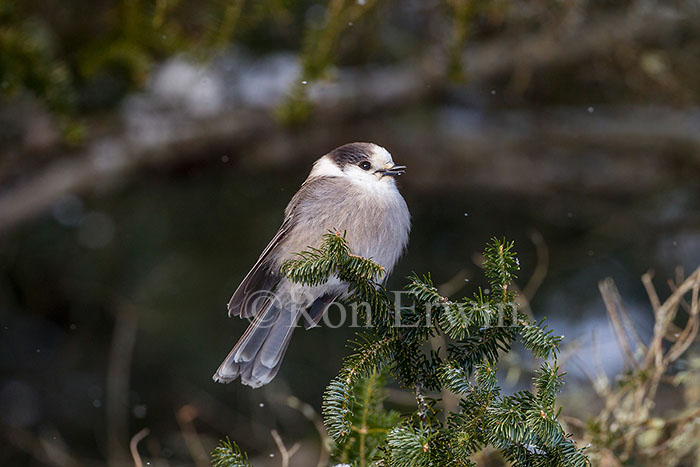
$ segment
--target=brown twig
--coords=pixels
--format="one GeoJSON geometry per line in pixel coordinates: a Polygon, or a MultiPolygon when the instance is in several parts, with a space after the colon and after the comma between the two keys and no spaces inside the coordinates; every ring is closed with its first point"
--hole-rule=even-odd
{"type": "Polygon", "coordinates": [[[312,422],[318,433],[321,441],[321,450],[318,462],[317,467],[323,467],[328,465],[331,450],[332,442],[327,432],[320,415],[316,411],[311,405],[291,395],[286,398],[286,404],[287,406],[300,412],[308,420],[312,422]]]}
{"type": "Polygon", "coordinates": [[[665,329],[675,316],[677,310],[681,299],[684,295],[695,287],[697,281],[700,276],[700,267],[682,283],[678,287],[664,303],[660,305],[656,314],[657,316],[654,328],[654,334],[646,356],[645,364],[645,368],[649,368],[653,362],[658,368],[663,364],[662,353],[662,344],[663,338],[666,333],[665,329]]]}
{"type": "Polygon", "coordinates": [[[287,449],[284,444],[283,441],[277,431],[273,429],[271,430],[271,434],[276,445],[281,455],[282,467],[288,467],[290,458],[299,450],[301,444],[297,442],[291,448],[287,449]]]}
{"type": "Polygon", "coordinates": [[[534,297],[536,293],[539,289],[547,275],[549,264],[549,250],[542,234],[538,230],[533,230],[529,236],[536,249],[536,253],[537,261],[534,270],[525,286],[522,290],[522,294],[527,299],[529,308],[529,303],[534,297]]]}
{"type": "Polygon", "coordinates": [[[209,456],[203,445],[201,440],[194,425],[194,421],[198,415],[198,411],[196,407],[186,404],[179,409],[176,413],[176,418],[180,427],[181,433],[192,458],[194,460],[197,467],[210,467],[209,456]]]}
{"type": "Polygon", "coordinates": [[[635,369],[639,368],[639,363],[631,349],[629,339],[627,333],[620,317],[620,313],[621,301],[619,293],[612,279],[608,278],[599,282],[599,289],[604,301],[609,317],[614,329],[616,338],[620,347],[623,351],[627,362],[635,369]]]}
{"type": "Polygon", "coordinates": [[[688,310],[688,321],[686,325],[679,335],[676,341],[667,352],[663,362],[667,365],[676,360],[685,352],[695,339],[697,335],[700,324],[699,314],[700,310],[699,298],[698,297],[700,290],[700,274],[697,274],[694,282],[692,286],[691,297],[691,303],[688,310]]]}
{"type": "Polygon", "coordinates": [[[70,453],[62,443],[58,443],[40,438],[30,431],[25,429],[17,428],[2,427],[4,438],[8,440],[13,446],[25,452],[41,464],[57,467],[78,467],[84,465],[83,461],[76,458],[70,453]]]}
{"type": "MultiPolygon", "coordinates": [[[[672,294],[662,303],[652,285],[652,273],[647,273],[642,277],[655,317],[654,332],[648,347],[639,347],[647,350],[642,359],[636,360],[637,365],[632,373],[625,376],[625,383],[612,387],[608,384],[604,391],[597,391],[604,401],[605,406],[598,416],[596,422],[599,432],[595,435],[596,439],[608,440],[610,449],[609,454],[616,455],[619,460],[632,460],[638,455],[657,456],[672,446],[670,439],[685,432],[689,423],[694,423],[700,411],[695,411],[674,419],[662,421],[663,427],[651,427],[650,422],[659,423],[657,418],[650,418],[659,385],[668,378],[668,370],[673,362],[680,358],[696,339],[700,325],[700,267],[686,278],[677,278],[677,286],[672,286],[672,294]],[[648,430],[667,431],[673,425],[679,425],[672,431],[669,441],[641,449],[639,445],[639,436],[648,430]],[[681,308],[688,312],[687,320],[670,347],[665,350],[664,343],[677,313],[681,308]],[[688,308],[681,307],[681,303],[689,292],[691,296],[688,308]]],[[[629,343],[625,328],[631,323],[623,323],[621,300],[612,280],[608,279],[599,285],[620,344],[628,359],[630,355],[629,343]]]]}
{"type": "Polygon", "coordinates": [[[135,307],[120,299],[116,314],[114,330],[108,361],[106,388],[106,405],[107,419],[106,424],[108,443],[108,465],[123,466],[129,459],[128,444],[128,398],[130,382],[130,370],[132,358],[138,327],[138,313],[135,307]]]}
{"type": "Polygon", "coordinates": [[[423,385],[421,381],[418,381],[415,386],[414,391],[415,398],[418,409],[418,415],[421,421],[425,422],[427,418],[427,405],[423,391],[423,385]]]}
{"type": "Polygon", "coordinates": [[[138,451],[138,443],[147,436],[151,431],[147,428],[143,428],[132,437],[129,444],[131,455],[134,462],[135,467],[143,467],[143,463],[140,455],[138,451]]]}
{"type": "Polygon", "coordinates": [[[647,271],[642,277],[642,283],[643,283],[651,304],[656,316],[658,313],[658,311],[661,305],[659,298],[652,281],[654,275],[653,271],[647,271]]]}

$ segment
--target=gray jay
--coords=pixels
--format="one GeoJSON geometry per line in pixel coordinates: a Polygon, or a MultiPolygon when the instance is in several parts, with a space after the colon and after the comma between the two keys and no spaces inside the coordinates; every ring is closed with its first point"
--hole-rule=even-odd
{"type": "Polygon", "coordinates": [[[373,143],[351,143],[336,148],[316,161],[308,177],[286,207],[282,226],[233,294],[228,305],[229,316],[254,319],[212,378],[218,382],[228,383],[240,377],[243,384],[256,388],[270,382],[278,372],[292,334],[301,314],[305,312],[306,328],[316,325],[331,303],[347,294],[347,284],[332,276],[327,282],[316,286],[306,286],[290,281],[280,273],[280,266],[297,253],[319,245],[323,235],[330,230],[344,231],[352,253],[372,259],[385,268],[384,279],[392,270],[407,244],[410,227],[410,216],[406,203],[396,187],[395,178],[403,174],[406,167],[394,164],[389,151],[373,143]]]}

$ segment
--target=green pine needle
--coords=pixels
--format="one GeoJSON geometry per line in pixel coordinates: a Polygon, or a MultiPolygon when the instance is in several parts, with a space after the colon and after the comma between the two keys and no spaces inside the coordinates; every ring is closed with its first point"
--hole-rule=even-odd
{"type": "Polygon", "coordinates": [[[430,465],[430,445],[427,430],[423,427],[399,426],[390,432],[387,438],[387,442],[390,452],[390,465],[393,467],[420,467],[430,465]]]}
{"type": "Polygon", "coordinates": [[[232,442],[227,438],[221,441],[211,454],[213,467],[251,467],[251,464],[249,463],[247,454],[243,453],[235,442],[232,442]]]}
{"type": "Polygon", "coordinates": [[[508,286],[516,277],[516,273],[519,269],[519,263],[513,250],[514,242],[508,242],[492,238],[483,253],[484,259],[484,267],[486,275],[495,293],[500,290],[500,295],[503,301],[507,302],[509,297],[508,286]]]}

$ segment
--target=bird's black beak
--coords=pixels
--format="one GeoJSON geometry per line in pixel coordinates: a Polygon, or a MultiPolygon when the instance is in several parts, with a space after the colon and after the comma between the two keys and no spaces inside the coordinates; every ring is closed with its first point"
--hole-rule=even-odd
{"type": "Polygon", "coordinates": [[[405,172],[406,166],[398,165],[393,165],[392,167],[385,169],[381,169],[376,171],[376,173],[380,173],[383,176],[388,176],[397,177],[403,175],[405,172]]]}

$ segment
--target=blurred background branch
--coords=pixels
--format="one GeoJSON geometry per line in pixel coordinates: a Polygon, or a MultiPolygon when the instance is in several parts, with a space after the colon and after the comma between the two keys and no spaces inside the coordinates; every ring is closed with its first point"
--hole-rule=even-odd
{"type": "Polygon", "coordinates": [[[600,371],[595,379],[594,388],[605,404],[603,410],[587,423],[568,418],[572,428],[583,429],[591,444],[591,451],[599,465],[611,466],[627,464],[644,465],[655,463],[662,465],[680,465],[696,457],[700,450],[697,436],[700,432],[700,412],[697,405],[700,400],[697,395],[698,367],[697,347],[688,360],[687,370],[673,375],[672,365],[690,349],[696,338],[700,321],[700,267],[685,278],[671,285],[672,293],[664,303],[660,302],[651,282],[651,273],[646,273],[642,279],[647,288],[655,319],[653,335],[646,346],[641,340],[640,334],[626,312],[614,282],[609,278],[600,282],[600,289],[618,340],[625,354],[630,370],[613,383],[600,371]],[[658,409],[657,392],[663,384],[679,385],[682,380],[687,384],[681,394],[684,400],[682,413],[674,416],[658,409]],[[685,311],[682,327],[678,328],[676,316],[679,311],[685,311]],[[685,297],[689,298],[689,307],[684,307],[685,297]]]}
{"type": "MultiPolygon", "coordinates": [[[[298,57],[289,58],[283,75],[257,101],[241,95],[250,80],[264,80],[263,72],[246,71],[252,62],[235,53],[222,51],[208,64],[180,58],[163,67],[153,63],[160,52],[197,49],[183,39],[165,44],[132,37],[138,29],[140,35],[156,34],[151,23],[139,26],[144,6],[134,1],[124,1],[122,33],[106,50],[86,45],[110,56],[99,58],[79,53],[69,58],[91,62],[89,77],[104,71],[114,59],[130,69],[129,88],[140,87],[146,92],[137,99],[122,99],[110,103],[123,109],[115,118],[92,121],[90,106],[72,112],[86,130],[84,142],[62,150],[62,139],[51,138],[51,115],[13,113],[8,127],[25,136],[13,139],[0,160],[0,230],[5,230],[44,211],[63,194],[112,187],[136,169],[186,163],[224,146],[239,152],[263,153],[272,148],[285,148],[290,157],[303,157],[293,150],[298,141],[313,141],[313,147],[326,147],[331,143],[316,128],[322,123],[327,133],[384,114],[407,111],[421,101],[447,95],[453,104],[444,110],[445,118],[458,118],[454,97],[462,91],[503,82],[508,99],[524,102],[541,92],[552,93],[553,106],[546,110],[520,110],[481,116],[466,134],[452,135],[447,128],[433,138],[450,152],[468,143],[469,153],[449,155],[456,160],[467,158],[477,182],[489,159],[481,156],[495,149],[507,155],[515,147],[549,145],[562,149],[555,154],[539,156],[561,158],[568,148],[593,148],[621,153],[614,166],[602,169],[611,179],[580,180],[582,190],[600,182],[612,190],[625,185],[630,175],[640,173],[649,183],[645,190],[664,182],[664,174],[655,173],[670,150],[689,154],[679,162],[683,168],[700,173],[700,118],[697,111],[669,107],[693,97],[697,91],[682,56],[682,51],[665,45],[682,39],[695,48],[692,25],[700,18],[689,2],[680,2],[674,7],[661,3],[635,2],[614,10],[568,6],[531,32],[516,34],[517,29],[538,24],[532,5],[518,7],[507,2],[496,3],[490,8],[454,17],[455,22],[469,22],[473,30],[463,56],[464,84],[450,80],[440,40],[421,43],[408,58],[391,64],[332,67],[349,53],[338,41],[363,43],[349,30],[362,23],[383,21],[387,5],[332,1],[316,26],[309,26],[307,44],[298,57]],[[674,97],[641,107],[624,96],[605,95],[603,105],[587,108],[592,116],[578,108],[563,108],[557,101],[572,91],[548,87],[538,76],[554,72],[587,75],[577,69],[592,66],[607,74],[622,64],[620,54],[634,55],[638,61],[619,78],[627,81],[642,79],[650,87],[639,95],[663,91],[674,97]],[[289,105],[289,99],[304,100],[310,109],[305,127],[291,135],[276,118],[278,108],[289,105]],[[173,112],[173,99],[187,98],[180,93],[198,90],[181,88],[190,73],[201,78],[191,83],[201,89],[200,105],[185,112],[173,112]],[[641,165],[636,153],[641,150],[654,154],[641,165]],[[500,33],[479,32],[484,21],[500,33]],[[135,60],[118,52],[123,48],[141,59],[135,60]]],[[[16,100],[34,81],[10,74],[1,81],[15,97],[13,107],[24,105],[16,100]]],[[[227,8],[223,18],[224,36],[235,35],[231,21],[248,11],[241,1],[227,8]]],[[[536,171],[526,175],[539,176],[542,191],[560,180],[560,174],[536,171]]],[[[15,5],[4,13],[16,20],[25,9],[40,15],[30,7],[15,5]]],[[[163,28],[164,5],[157,7],[153,22],[163,28]]],[[[432,7],[430,19],[443,22],[445,11],[432,7]]],[[[175,6],[168,27],[182,28],[175,6]]],[[[8,56],[3,75],[18,69],[8,56]]],[[[50,92],[35,94],[50,104],[50,92]]],[[[418,12],[407,8],[400,17],[410,17],[418,12]]],[[[502,165],[516,167],[518,162],[505,159],[502,165]]],[[[236,41],[243,46],[249,38],[245,36],[236,41]]],[[[8,38],[3,47],[14,49],[8,38]]],[[[457,36],[468,34],[458,27],[457,36]]]]}
{"type": "Polygon", "coordinates": [[[138,326],[138,313],[132,305],[123,302],[115,314],[115,325],[108,362],[106,381],[107,436],[108,436],[109,466],[121,466],[127,464],[130,458],[128,449],[130,436],[128,427],[129,413],[129,397],[131,364],[138,326]]]}

